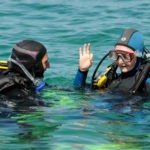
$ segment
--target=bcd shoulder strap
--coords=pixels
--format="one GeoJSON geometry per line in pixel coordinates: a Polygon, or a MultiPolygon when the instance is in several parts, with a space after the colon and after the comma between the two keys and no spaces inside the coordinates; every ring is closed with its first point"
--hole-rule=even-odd
{"type": "Polygon", "coordinates": [[[3,94],[3,92],[7,91],[16,84],[14,80],[12,75],[9,74],[9,72],[10,72],[8,68],[8,64],[7,61],[0,61],[0,93],[3,94]]]}
{"type": "Polygon", "coordinates": [[[0,77],[0,93],[6,90],[7,90],[14,85],[15,85],[15,83],[12,77],[4,74],[1,74],[0,77]]]}
{"type": "Polygon", "coordinates": [[[150,74],[149,75],[150,71],[150,63],[148,60],[146,63],[142,64],[140,68],[139,69],[139,70],[136,75],[137,76],[135,84],[133,86],[129,91],[129,93],[134,94],[141,88],[141,85],[142,87],[147,78],[150,74]]]}

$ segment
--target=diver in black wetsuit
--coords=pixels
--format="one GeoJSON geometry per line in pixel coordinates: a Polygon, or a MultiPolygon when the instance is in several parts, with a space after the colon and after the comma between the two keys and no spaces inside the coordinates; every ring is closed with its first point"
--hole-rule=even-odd
{"type": "MultiPolygon", "coordinates": [[[[141,34],[137,30],[133,29],[128,29],[123,32],[121,36],[115,45],[113,50],[109,51],[108,54],[105,55],[103,59],[99,64],[101,64],[104,59],[108,56],[114,61],[114,63],[109,65],[107,69],[104,73],[97,76],[96,75],[96,71],[98,70],[99,66],[96,68],[94,73],[92,77],[91,85],[92,89],[102,89],[106,88],[111,90],[112,91],[117,91],[125,93],[129,93],[134,94],[138,92],[144,93],[150,93],[150,79],[149,75],[150,69],[150,61],[148,60],[149,56],[150,56],[148,51],[145,47],[143,38],[141,34]],[[120,73],[117,72],[117,68],[120,68],[120,73]]],[[[89,68],[92,66],[93,58],[93,54],[90,53],[90,44],[84,44],[84,49],[80,48],[80,57],[79,68],[74,81],[74,86],[77,88],[85,87],[86,85],[86,79],[89,68]]]]}
{"type": "Polygon", "coordinates": [[[46,84],[43,80],[43,75],[46,69],[49,67],[47,50],[46,49],[43,44],[39,42],[31,40],[23,40],[15,45],[13,49],[9,59],[7,63],[1,64],[0,69],[0,95],[4,95],[10,98],[26,98],[32,95],[36,94],[37,91],[39,91],[44,88],[45,84],[46,84]]]}

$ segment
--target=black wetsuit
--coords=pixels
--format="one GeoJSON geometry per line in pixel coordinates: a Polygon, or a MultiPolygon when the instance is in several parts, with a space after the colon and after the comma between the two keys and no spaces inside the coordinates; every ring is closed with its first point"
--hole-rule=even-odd
{"type": "MultiPolygon", "coordinates": [[[[119,77],[118,75],[118,78],[112,81],[110,85],[109,84],[108,89],[110,89],[112,91],[120,91],[124,93],[132,93],[132,91],[137,82],[137,77],[136,73],[131,75],[125,74],[122,73],[119,77]]],[[[150,93],[150,78],[146,78],[145,80],[140,86],[138,90],[138,91],[148,93],[150,93]]]]}
{"type": "MultiPolygon", "coordinates": [[[[127,73],[123,73],[119,75],[118,76],[117,78],[113,79],[113,80],[109,85],[108,83],[107,88],[111,91],[121,92],[126,93],[132,92],[134,89],[134,85],[135,87],[139,79],[139,75],[140,76],[145,73],[141,72],[140,74],[139,70],[134,70],[132,71],[127,73]]],[[[79,70],[78,71],[75,78],[74,83],[74,87],[77,88],[85,87],[87,85],[86,82],[87,75],[88,71],[84,72],[83,72],[79,70]]],[[[143,81],[140,85],[137,92],[139,91],[140,92],[150,93],[150,77],[147,75],[143,81]]]]}
{"type": "Polygon", "coordinates": [[[35,92],[34,87],[31,81],[28,79],[22,76],[18,73],[15,73],[7,70],[5,71],[6,70],[2,71],[4,70],[0,71],[0,93],[1,95],[5,95],[11,98],[23,98],[33,95],[35,92]]]}

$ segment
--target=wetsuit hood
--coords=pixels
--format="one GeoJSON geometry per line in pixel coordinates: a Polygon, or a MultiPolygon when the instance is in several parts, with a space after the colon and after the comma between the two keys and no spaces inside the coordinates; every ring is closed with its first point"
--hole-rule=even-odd
{"type": "MultiPolygon", "coordinates": [[[[12,53],[10,57],[19,63],[20,63],[35,77],[43,77],[44,69],[42,64],[42,60],[43,56],[47,53],[47,51],[43,44],[42,44],[39,42],[31,40],[24,40],[16,44],[12,50],[12,53]]],[[[21,68],[12,62],[10,62],[10,69],[16,72],[18,72],[22,74],[24,74],[21,68]]]]}
{"type": "MultiPolygon", "coordinates": [[[[118,45],[122,45],[130,48],[134,51],[135,51],[139,54],[143,55],[145,47],[144,44],[144,40],[142,35],[138,30],[132,29],[128,29],[124,30],[122,34],[121,35],[121,36],[115,45],[115,46],[118,45]]],[[[142,58],[137,58],[137,62],[134,68],[129,72],[124,74],[128,75],[131,74],[132,74],[137,71],[137,70],[141,64],[142,62],[142,58]]]]}
{"type": "Polygon", "coordinates": [[[121,36],[115,45],[115,46],[117,45],[121,45],[126,46],[130,48],[135,51],[143,54],[144,50],[144,41],[143,37],[141,33],[138,32],[140,31],[133,29],[128,29],[124,30],[122,34],[121,35],[121,36]]]}

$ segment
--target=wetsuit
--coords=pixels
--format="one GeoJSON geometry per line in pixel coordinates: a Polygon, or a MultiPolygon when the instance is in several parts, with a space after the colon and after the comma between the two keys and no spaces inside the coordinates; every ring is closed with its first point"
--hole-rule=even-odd
{"type": "MultiPolygon", "coordinates": [[[[107,86],[108,89],[112,91],[119,91],[125,93],[131,92],[131,91],[136,84],[138,79],[139,74],[138,70],[136,71],[132,71],[127,73],[123,73],[121,74],[108,85],[107,86]]],[[[89,84],[86,84],[86,80],[88,72],[89,71],[83,72],[79,70],[78,69],[74,82],[74,87],[77,88],[81,88],[86,86],[89,84]]],[[[140,92],[150,93],[150,77],[146,77],[140,86],[138,90],[140,92]]]]}
{"type": "Polygon", "coordinates": [[[11,98],[23,98],[33,95],[35,92],[34,87],[31,81],[28,81],[30,80],[22,76],[18,73],[16,73],[9,71],[1,71],[0,74],[0,93],[1,95],[5,95],[11,98]]]}
{"type": "MultiPolygon", "coordinates": [[[[46,106],[48,105],[47,102],[43,101],[40,97],[40,96],[35,89],[35,87],[31,81],[25,77],[21,76],[20,74],[9,71],[0,71],[0,107],[9,108],[13,107],[14,108],[19,109],[17,108],[23,107],[24,110],[26,108],[24,107],[33,106],[46,106]]],[[[46,86],[48,86],[47,83],[46,86]]]]}

